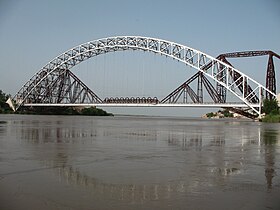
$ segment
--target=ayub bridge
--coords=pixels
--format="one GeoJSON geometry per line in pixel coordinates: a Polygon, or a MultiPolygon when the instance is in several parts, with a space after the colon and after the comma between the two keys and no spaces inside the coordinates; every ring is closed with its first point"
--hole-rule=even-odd
{"type": "Polygon", "coordinates": [[[41,69],[28,81],[23,86],[9,103],[12,108],[16,110],[23,106],[96,106],[100,107],[109,106],[125,106],[176,107],[181,106],[186,107],[190,106],[195,107],[223,107],[253,118],[261,115],[261,109],[263,98],[276,98],[276,84],[273,60],[273,56],[280,58],[280,56],[270,51],[255,51],[223,54],[215,58],[195,49],[179,44],[161,39],[137,36],[117,36],[92,41],[82,44],[63,53],[48,63],[41,69]],[[102,99],[76,76],[70,69],[82,62],[93,57],[111,52],[122,51],[128,50],[139,50],[151,52],[168,57],[183,63],[197,70],[197,73],[191,77],[164,98],[160,99],[156,97],[147,98],[139,97],[134,97],[130,98],[124,97],[119,98],[111,97],[102,99]],[[265,87],[256,81],[232,66],[226,58],[236,57],[259,56],[262,55],[269,55],[269,60],[267,72],[267,83],[265,87]],[[203,90],[207,91],[212,99],[212,103],[204,103],[203,90]],[[227,93],[232,93],[236,99],[233,103],[227,100],[227,93]],[[195,90],[189,85],[195,81],[197,82],[197,87],[195,90]],[[186,100],[191,98],[191,103],[186,100]]]}

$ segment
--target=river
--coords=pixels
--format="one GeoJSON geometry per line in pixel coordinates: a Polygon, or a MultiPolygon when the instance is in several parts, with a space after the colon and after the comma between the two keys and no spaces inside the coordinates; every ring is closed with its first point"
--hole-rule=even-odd
{"type": "Polygon", "coordinates": [[[213,120],[194,118],[117,116],[112,117],[62,116],[0,115],[0,209],[6,210],[13,209],[111,209],[225,209],[280,209],[280,124],[268,124],[243,120],[213,120]]]}

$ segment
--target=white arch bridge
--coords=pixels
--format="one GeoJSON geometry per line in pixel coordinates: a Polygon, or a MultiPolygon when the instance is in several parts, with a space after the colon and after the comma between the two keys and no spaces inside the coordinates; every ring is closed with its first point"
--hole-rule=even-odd
{"type": "Polygon", "coordinates": [[[195,49],[179,44],[161,39],[138,36],[118,36],[112,37],[104,38],[88,42],[75,47],[63,53],[48,63],[42,68],[28,81],[23,86],[13,98],[9,100],[9,104],[15,111],[22,107],[27,106],[95,106],[102,107],[109,106],[114,107],[118,106],[157,107],[223,107],[245,115],[251,117],[257,117],[261,115],[261,106],[265,95],[272,97],[276,97],[275,93],[248,76],[227,63],[215,58],[195,49]],[[127,50],[139,50],[151,52],[168,57],[183,63],[197,70],[197,73],[191,77],[163,99],[153,98],[140,98],[136,97],[130,98],[110,98],[102,99],[82,82],[70,69],[82,62],[90,58],[106,53],[127,50]],[[203,88],[207,90],[213,102],[211,103],[205,103],[203,99],[203,88]],[[227,91],[232,93],[239,102],[228,102],[226,96],[227,91]],[[195,79],[197,82],[197,91],[193,90],[190,85],[195,79]],[[187,98],[191,99],[191,103],[187,101],[187,98]]]}

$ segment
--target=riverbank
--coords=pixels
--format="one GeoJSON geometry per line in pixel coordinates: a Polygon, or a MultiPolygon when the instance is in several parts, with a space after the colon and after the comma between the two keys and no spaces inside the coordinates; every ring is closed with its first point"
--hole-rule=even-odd
{"type": "Polygon", "coordinates": [[[213,112],[207,113],[202,116],[202,118],[214,119],[229,118],[238,119],[245,118],[245,117],[236,113],[234,113],[228,110],[218,110],[217,112],[213,112]]]}
{"type": "Polygon", "coordinates": [[[106,111],[96,107],[83,108],[69,107],[32,107],[28,108],[23,108],[16,112],[16,114],[24,114],[43,115],[76,115],[95,116],[113,116],[113,114],[111,113],[106,112],[106,111]]]}
{"type": "Polygon", "coordinates": [[[280,123],[280,115],[274,115],[271,114],[267,115],[260,120],[261,122],[276,123],[280,123]]]}

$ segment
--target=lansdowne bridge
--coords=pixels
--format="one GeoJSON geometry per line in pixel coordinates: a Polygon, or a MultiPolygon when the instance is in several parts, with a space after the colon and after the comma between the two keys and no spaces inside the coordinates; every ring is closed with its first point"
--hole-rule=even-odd
{"type": "Polygon", "coordinates": [[[115,36],[96,40],[85,43],[75,47],[61,54],[48,63],[37,72],[30,80],[26,82],[13,98],[6,101],[15,111],[22,107],[51,106],[71,106],[76,107],[80,106],[117,107],[124,107],[128,106],[135,107],[222,107],[251,118],[255,118],[261,116],[261,109],[263,100],[267,98],[271,99],[276,97],[276,79],[273,60],[273,57],[280,59],[280,56],[271,51],[251,51],[230,53],[222,54],[215,58],[200,51],[177,43],[160,39],[140,36],[115,36]],[[186,81],[163,98],[153,97],[109,97],[102,99],[76,76],[70,69],[88,59],[100,55],[112,52],[129,50],[137,50],[151,52],[171,58],[189,66],[196,70],[196,73],[186,81]],[[269,55],[268,61],[265,86],[261,84],[234,67],[226,58],[241,57],[264,56],[269,55]],[[211,99],[211,102],[205,102],[203,91],[207,91],[211,99]],[[230,102],[227,96],[228,92],[235,96],[236,100],[230,102]],[[196,80],[196,88],[192,88],[191,85],[196,80]]]}

